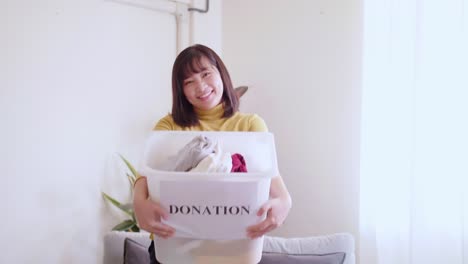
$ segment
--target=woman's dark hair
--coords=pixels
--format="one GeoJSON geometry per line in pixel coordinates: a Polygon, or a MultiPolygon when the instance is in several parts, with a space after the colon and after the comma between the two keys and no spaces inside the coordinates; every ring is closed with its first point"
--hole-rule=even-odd
{"type": "Polygon", "coordinates": [[[239,105],[239,96],[235,93],[230,76],[224,64],[219,56],[211,49],[198,43],[185,49],[178,55],[174,63],[172,71],[172,93],[173,97],[172,114],[173,119],[176,124],[183,127],[187,127],[194,126],[199,124],[199,120],[192,104],[186,99],[183,89],[183,81],[194,73],[198,73],[202,71],[203,66],[201,63],[201,58],[206,58],[214,66],[218,69],[223,83],[223,94],[220,102],[223,103],[224,111],[223,117],[231,117],[234,113],[238,111],[239,105]]]}

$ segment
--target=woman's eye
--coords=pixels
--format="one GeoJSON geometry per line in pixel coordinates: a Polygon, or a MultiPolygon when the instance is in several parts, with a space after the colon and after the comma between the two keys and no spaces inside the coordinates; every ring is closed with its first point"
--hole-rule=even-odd
{"type": "Polygon", "coordinates": [[[202,75],[202,77],[205,77],[210,75],[210,72],[204,72],[202,75]]]}
{"type": "Polygon", "coordinates": [[[189,81],[185,81],[184,84],[184,85],[188,85],[194,82],[191,80],[187,80],[189,81]]]}

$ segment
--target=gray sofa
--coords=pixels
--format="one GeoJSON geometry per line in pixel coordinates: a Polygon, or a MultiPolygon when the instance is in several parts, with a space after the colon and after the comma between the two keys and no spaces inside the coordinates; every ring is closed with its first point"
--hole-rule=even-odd
{"type": "MultiPolygon", "coordinates": [[[[320,236],[297,238],[285,238],[265,236],[263,246],[262,260],[258,264],[306,264],[355,264],[354,241],[353,236],[347,233],[339,233],[324,236],[320,236]]],[[[114,231],[105,235],[104,240],[104,264],[126,263],[124,264],[140,263],[142,264],[149,263],[147,249],[150,243],[149,237],[148,233],[140,233],[118,232],[114,231]]]]}

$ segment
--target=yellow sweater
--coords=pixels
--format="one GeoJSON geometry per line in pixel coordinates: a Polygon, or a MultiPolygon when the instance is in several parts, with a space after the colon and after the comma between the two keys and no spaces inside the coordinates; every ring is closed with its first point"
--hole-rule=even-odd
{"type": "Polygon", "coordinates": [[[154,128],[154,130],[168,130],[201,131],[228,131],[249,132],[247,131],[256,132],[267,132],[268,129],[263,119],[257,115],[237,112],[232,116],[228,118],[223,118],[222,116],[224,112],[223,105],[220,104],[211,110],[196,110],[197,116],[198,114],[200,125],[189,127],[182,127],[176,124],[170,114],[161,119],[154,128]]]}

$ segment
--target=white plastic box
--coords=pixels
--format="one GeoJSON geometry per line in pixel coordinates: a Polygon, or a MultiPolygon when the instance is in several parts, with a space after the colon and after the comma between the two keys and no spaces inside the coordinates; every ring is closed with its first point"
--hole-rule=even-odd
{"type": "Polygon", "coordinates": [[[263,243],[263,237],[253,240],[246,237],[246,227],[261,221],[265,218],[256,216],[256,212],[268,199],[271,178],[278,175],[276,153],[273,134],[266,132],[196,132],[174,131],[154,131],[147,140],[140,173],[147,177],[149,193],[152,200],[160,202],[168,211],[171,204],[179,204],[208,206],[219,205],[227,208],[231,205],[242,205],[249,209],[241,214],[189,214],[187,210],[185,215],[176,214],[174,210],[165,223],[172,226],[177,230],[174,237],[167,239],[155,238],[156,255],[159,262],[168,263],[258,263],[261,258],[263,243]],[[170,157],[174,155],[189,142],[198,135],[203,135],[219,142],[223,152],[238,153],[244,157],[248,172],[244,173],[211,173],[173,172],[160,170],[170,157]]]}

